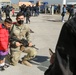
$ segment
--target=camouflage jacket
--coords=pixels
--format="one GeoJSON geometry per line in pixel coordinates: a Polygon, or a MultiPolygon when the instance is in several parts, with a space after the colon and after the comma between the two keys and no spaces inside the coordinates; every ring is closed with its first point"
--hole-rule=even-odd
{"type": "MultiPolygon", "coordinates": [[[[13,24],[13,26],[11,27],[12,35],[9,36],[15,37],[21,40],[21,39],[26,39],[28,42],[32,42],[30,41],[30,28],[27,25],[24,24],[19,26],[17,23],[13,24]],[[13,28],[13,29],[12,29],[13,28]]],[[[10,43],[15,44],[16,41],[14,40],[10,43]]]]}

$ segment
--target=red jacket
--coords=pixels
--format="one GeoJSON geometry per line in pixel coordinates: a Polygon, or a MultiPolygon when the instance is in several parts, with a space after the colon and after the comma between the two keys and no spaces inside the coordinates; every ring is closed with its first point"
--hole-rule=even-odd
{"type": "Polygon", "coordinates": [[[2,24],[0,24],[0,50],[5,51],[9,48],[8,47],[9,42],[8,41],[9,37],[9,33],[7,29],[2,26],[2,24]]]}

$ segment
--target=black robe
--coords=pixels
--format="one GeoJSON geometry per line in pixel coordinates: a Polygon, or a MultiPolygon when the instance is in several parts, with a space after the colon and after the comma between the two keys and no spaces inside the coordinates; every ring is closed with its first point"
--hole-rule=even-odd
{"type": "Polygon", "coordinates": [[[62,27],[59,37],[56,47],[55,52],[55,61],[51,68],[50,69],[50,73],[48,74],[45,73],[45,75],[76,75],[76,17],[75,17],[70,20],[64,23],[64,25],[62,27]]]}

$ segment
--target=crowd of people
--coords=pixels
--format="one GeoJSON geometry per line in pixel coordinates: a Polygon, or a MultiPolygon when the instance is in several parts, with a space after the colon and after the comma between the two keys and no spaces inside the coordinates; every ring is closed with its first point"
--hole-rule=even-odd
{"type": "MultiPolygon", "coordinates": [[[[38,16],[39,14],[39,7],[36,3],[36,7],[35,5],[30,6],[32,5],[27,6],[24,4],[19,7],[19,12],[21,12],[25,15],[26,19],[26,23],[30,23],[30,17],[33,16],[38,16]]],[[[15,14],[15,10],[12,6],[12,10],[8,4],[7,6],[0,8],[0,20],[2,20],[2,17],[5,13],[6,18],[10,18],[10,12],[12,12],[12,15],[14,18],[15,14]]]]}

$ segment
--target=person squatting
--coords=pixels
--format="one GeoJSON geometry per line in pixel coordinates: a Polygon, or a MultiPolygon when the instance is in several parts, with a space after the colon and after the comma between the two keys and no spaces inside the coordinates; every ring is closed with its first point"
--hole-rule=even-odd
{"type": "Polygon", "coordinates": [[[31,59],[32,59],[36,56],[37,52],[35,48],[31,47],[32,45],[32,43],[30,39],[30,28],[26,25],[24,23],[25,17],[23,13],[21,12],[19,12],[16,17],[17,22],[13,24],[12,28],[11,29],[10,36],[13,38],[9,38],[13,40],[10,41],[10,45],[11,59],[11,64],[15,66],[16,64],[17,66],[17,62],[18,63],[20,58],[21,52],[24,52],[28,54],[22,58],[22,62],[20,63],[27,65],[28,66],[32,66],[32,64],[27,61],[31,59]],[[25,46],[23,47],[21,42],[17,41],[16,39],[21,40],[23,39],[28,41],[28,45],[26,48],[25,46]],[[15,38],[15,39],[14,39],[14,38],[15,38]]]}

